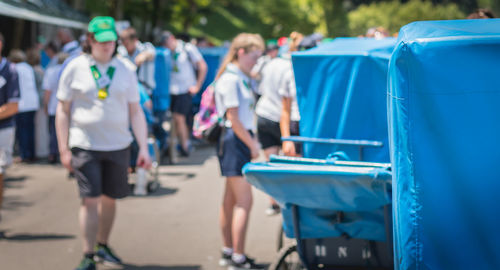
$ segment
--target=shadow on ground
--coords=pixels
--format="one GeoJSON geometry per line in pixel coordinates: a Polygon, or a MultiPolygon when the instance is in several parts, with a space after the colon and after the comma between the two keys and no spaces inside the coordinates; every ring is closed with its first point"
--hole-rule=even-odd
{"type": "Polygon", "coordinates": [[[6,183],[11,182],[21,182],[26,180],[28,178],[25,176],[18,176],[14,177],[8,177],[5,179],[4,180],[6,183]]]}
{"type": "Polygon", "coordinates": [[[131,183],[133,184],[129,184],[130,189],[130,193],[129,196],[134,197],[158,197],[172,195],[176,193],[177,193],[178,189],[176,188],[172,188],[160,186],[153,192],[149,193],[145,196],[135,196],[133,193],[135,185],[135,184],[131,183]]]}
{"type": "Polygon", "coordinates": [[[28,202],[21,200],[24,199],[20,196],[5,196],[4,199],[3,207],[2,208],[6,210],[17,210],[18,208],[29,207],[33,205],[33,203],[32,202],[28,202]]]}
{"type": "Polygon", "coordinates": [[[149,265],[145,265],[143,266],[126,264],[120,269],[129,270],[178,270],[199,270],[203,269],[199,266],[167,266],[149,265]]]}
{"type": "Polygon", "coordinates": [[[178,156],[178,160],[175,164],[171,164],[170,160],[166,157],[161,160],[161,165],[177,166],[181,166],[200,165],[204,164],[206,160],[210,158],[216,154],[214,145],[203,144],[195,146],[195,150],[191,153],[189,157],[182,157],[178,156]]]}
{"type": "Polygon", "coordinates": [[[37,241],[44,240],[42,241],[53,240],[57,240],[74,239],[75,237],[74,235],[54,234],[33,234],[29,233],[23,234],[17,234],[9,235],[7,231],[0,231],[0,240],[9,241],[22,241],[20,242],[27,241],[37,241]]]}
{"type": "Polygon", "coordinates": [[[182,172],[161,172],[163,173],[159,173],[159,175],[164,176],[184,176],[182,180],[193,180],[191,179],[195,178],[196,174],[192,173],[182,172]]]}

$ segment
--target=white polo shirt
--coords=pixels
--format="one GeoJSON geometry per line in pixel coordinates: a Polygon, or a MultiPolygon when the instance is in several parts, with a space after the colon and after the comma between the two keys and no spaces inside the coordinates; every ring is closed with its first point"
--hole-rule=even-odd
{"type": "Polygon", "coordinates": [[[35,111],[39,109],[40,105],[39,97],[36,85],[35,74],[33,68],[28,64],[24,62],[15,64],[15,67],[18,74],[19,81],[20,95],[20,99],[18,104],[18,108],[19,112],[24,112],[35,111]]]}
{"type": "Polygon", "coordinates": [[[180,40],[177,40],[177,46],[174,52],[172,52],[172,70],[170,74],[170,86],[169,90],[170,94],[175,95],[179,95],[188,93],[190,87],[196,85],[197,81],[196,74],[195,75],[194,65],[198,62],[203,59],[202,55],[199,51],[194,45],[190,43],[186,43],[180,40]]]}
{"type": "Polygon", "coordinates": [[[294,77],[293,69],[289,69],[284,75],[284,77],[281,85],[278,92],[281,97],[291,98],[291,108],[290,117],[292,121],[298,121],[300,120],[300,116],[297,99],[296,90],[295,78],[294,77]]]}
{"type": "Polygon", "coordinates": [[[275,122],[279,122],[282,108],[282,99],[278,92],[279,89],[283,82],[284,75],[287,71],[292,69],[290,54],[272,59],[263,69],[261,74],[262,78],[259,87],[259,93],[262,95],[257,104],[256,109],[256,114],[259,116],[275,122]]]}
{"type": "Polygon", "coordinates": [[[59,100],[72,102],[69,136],[69,148],[76,147],[88,150],[101,151],[114,151],[126,148],[132,141],[132,136],[130,130],[129,103],[139,102],[138,81],[132,65],[126,60],[115,57],[108,63],[104,65],[99,64],[95,65],[103,76],[111,65],[116,68],[108,90],[109,95],[106,99],[102,100],[97,97],[98,88],[89,68],[96,62],[89,55],[85,54],[77,57],[69,63],[63,71],[60,79],[57,94],[59,100]]]}
{"type": "MultiPolygon", "coordinates": [[[[250,78],[246,75],[234,64],[230,63],[227,66],[225,71],[215,83],[215,89],[216,107],[220,117],[224,117],[227,109],[238,107],[238,116],[245,129],[255,131],[256,127],[255,128],[254,109],[255,101],[253,93],[249,86],[250,84],[250,78]]],[[[230,128],[233,124],[227,119],[224,126],[230,128]]]]}
{"type": "Polygon", "coordinates": [[[58,85],[59,74],[61,70],[62,66],[61,64],[57,64],[57,65],[49,67],[46,71],[44,75],[42,85],[42,89],[45,91],[51,91],[48,106],[48,115],[53,116],[55,115],[57,106],[57,97],[56,97],[58,85]]]}

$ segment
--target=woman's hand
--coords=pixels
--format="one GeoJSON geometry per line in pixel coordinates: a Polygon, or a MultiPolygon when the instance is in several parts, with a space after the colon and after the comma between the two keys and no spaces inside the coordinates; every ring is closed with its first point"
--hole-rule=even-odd
{"type": "Polygon", "coordinates": [[[285,156],[296,156],[296,151],[294,142],[290,141],[284,141],[282,144],[282,149],[285,156]]]}
{"type": "Polygon", "coordinates": [[[259,157],[260,147],[260,145],[254,138],[253,141],[252,147],[250,147],[251,157],[251,159],[255,159],[259,157]]]}

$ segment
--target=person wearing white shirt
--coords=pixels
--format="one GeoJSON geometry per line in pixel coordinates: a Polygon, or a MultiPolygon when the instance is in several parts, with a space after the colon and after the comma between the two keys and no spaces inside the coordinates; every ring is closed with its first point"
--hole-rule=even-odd
{"type": "Polygon", "coordinates": [[[207,65],[198,49],[192,44],[176,39],[174,35],[167,31],[163,34],[166,41],[166,47],[171,50],[172,60],[172,70],[170,74],[170,85],[169,89],[171,96],[171,104],[170,109],[172,113],[177,136],[181,144],[178,149],[182,156],[188,156],[190,151],[189,130],[186,120],[191,116],[192,110],[192,97],[200,91],[206,76],[208,68],[207,65]]]}
{"type": "Polygon", "coordinates": [[[246,233],[252,202],[252,193],[251,186],[242,175],[242,166],[259,156],[259,145],[254,135],[255,130],[254,109],[255,100],[249,84],[251,70],[264,50],[264,43],[262,37],[257,34],[242,33],[235,37],[216,77],[215,86],[215,95],[217,111],[220,117],[224,119],[224,128],[217,147],[218,157],[222,175],[226,177],[223,201],[220,211],[220,223],[223,241],[222,255],[219,264],[223,266],[229,265],[229,269],[263,269],[263,267],[254,263],[254,261],[246,256],[244,250],[246,233]]]}
{"type": "Polygon", "coordinates": [[[62,69],[62,65],[69,55],[65,53],[60,53],[56,55],[58,62],[55,66],[49,67],[45,72],[42,84],[42,88],[44,91],[43,103],[45,111],[49,117],[48,119],[49,141],[49,158],[48,156],[49,163],[56,163],[58,159],[59,153],[58,154],[57,137],[55,127],[55,119],[57,104],[57,91],[59,80],[59,75],[62,69]]]}
{"type": "Polygon", "coordinates": [[[128,168],[130,164],[130,144],[132,140],[131,128],[139,146],[139,150],[136,165],[148,169],[151,165],[147,142],[147,129],[145,117],[139,103],[138,83],[134,68],[129,61],[116,56],[116,45],[117,37],[114,20],[110,17],[95,17],[88,25],[88,39],[91,51],[75,58],[63,69],[57,92],[58,104],[56,111],[56,129],[61,162],[69,171],[73,171],[77,180],[81,198],[80,215],[80,224],[83,235],[83,258],[77,270],[95,270],[96,259],[112,265],[119,265],[123,262],[107,245],[115,217],[116,200],[125,197],[129,194],[128,177],[128,168]]]}
{"type": "Polygon", "coordinates": [[[145,88],[150,97],[156,86],[155,77],[155,65],[154,61],[156,53],[154,46],[148,42],[140,43],[135,28],[130,27],[120,32],[120,40],[121,44],[118,48],[118,53],[129,60],[137,66],[137,76],[139,81],[145,88]]]}
{"type": "Polygon", "coordinates": [[[34,121],[36,112],[40,107],[38,94],[36,86],[35,74],[33,69],[26,61],[26,54],[20,50],[12,50],[9,55],[11,62],[15,63],[15,67],[19,77],[20,99],[18,105],[18,113],[16,116],[16,137],[18,141],[21,161],[26,162],[32,162],[35,158],[35,125],[34,121]]]}
{"type": "Polygon", "coordinates": [[[77,56],[81,54],[82,50],[77,40],[75,40],[74,36],[70,29],[66,28],[59,28],[57,32],[57,38],[61,45],[62,46],[61,51],[62,52],[69,54],[71,56],[77,56]]]}

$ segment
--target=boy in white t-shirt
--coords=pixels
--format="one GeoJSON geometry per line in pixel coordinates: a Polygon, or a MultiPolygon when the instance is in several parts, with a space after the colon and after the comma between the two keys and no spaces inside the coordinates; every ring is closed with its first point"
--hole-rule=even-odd
{"type": "Polygon", "coordinates": [[[179,149],[181,156],[188,156],[190,151],[189,138],[189,129],[186,121],[192,112],[192,97],[200,91],[206,76],[208,70],[207,65],[198,49],[193,44],[184,42],[176,39],[169,31],[163,33],[164,46],[171,50],[173,68],[170,75],[170,85],[169,89],[171,96],[171,104],[170,108],[172,113],[174,122],[176,127],[177,135],[181,143],[179,149]]]}
{"type": "Polygon", "coordinates": [[[89,24],[88,38],[91,51],[75,58],[65,67],[60,78],[57,96],[59,101],[56,113],[56,126],[61,162],[68,170],[73,171],[77,180],[82,201],[80,209],[80,224],[84,242],[84,256],[77,270],[95,270],[95,261],[102,261],[108,264],[120,265],[121,261],[108,246],[108,241],[116,211],[115,200],[129,195],[128,176],[128,169],[130,162],[130,145],[132,138],[130,131],[130,123],[139,147],[137,166],[148,168],[151,164],[147,142],[147,128],[145,118],[139,103],[138,81],[134,69],[129,62],[115,56],[117,35],[112,17],[96,17],[89,24]]]}

